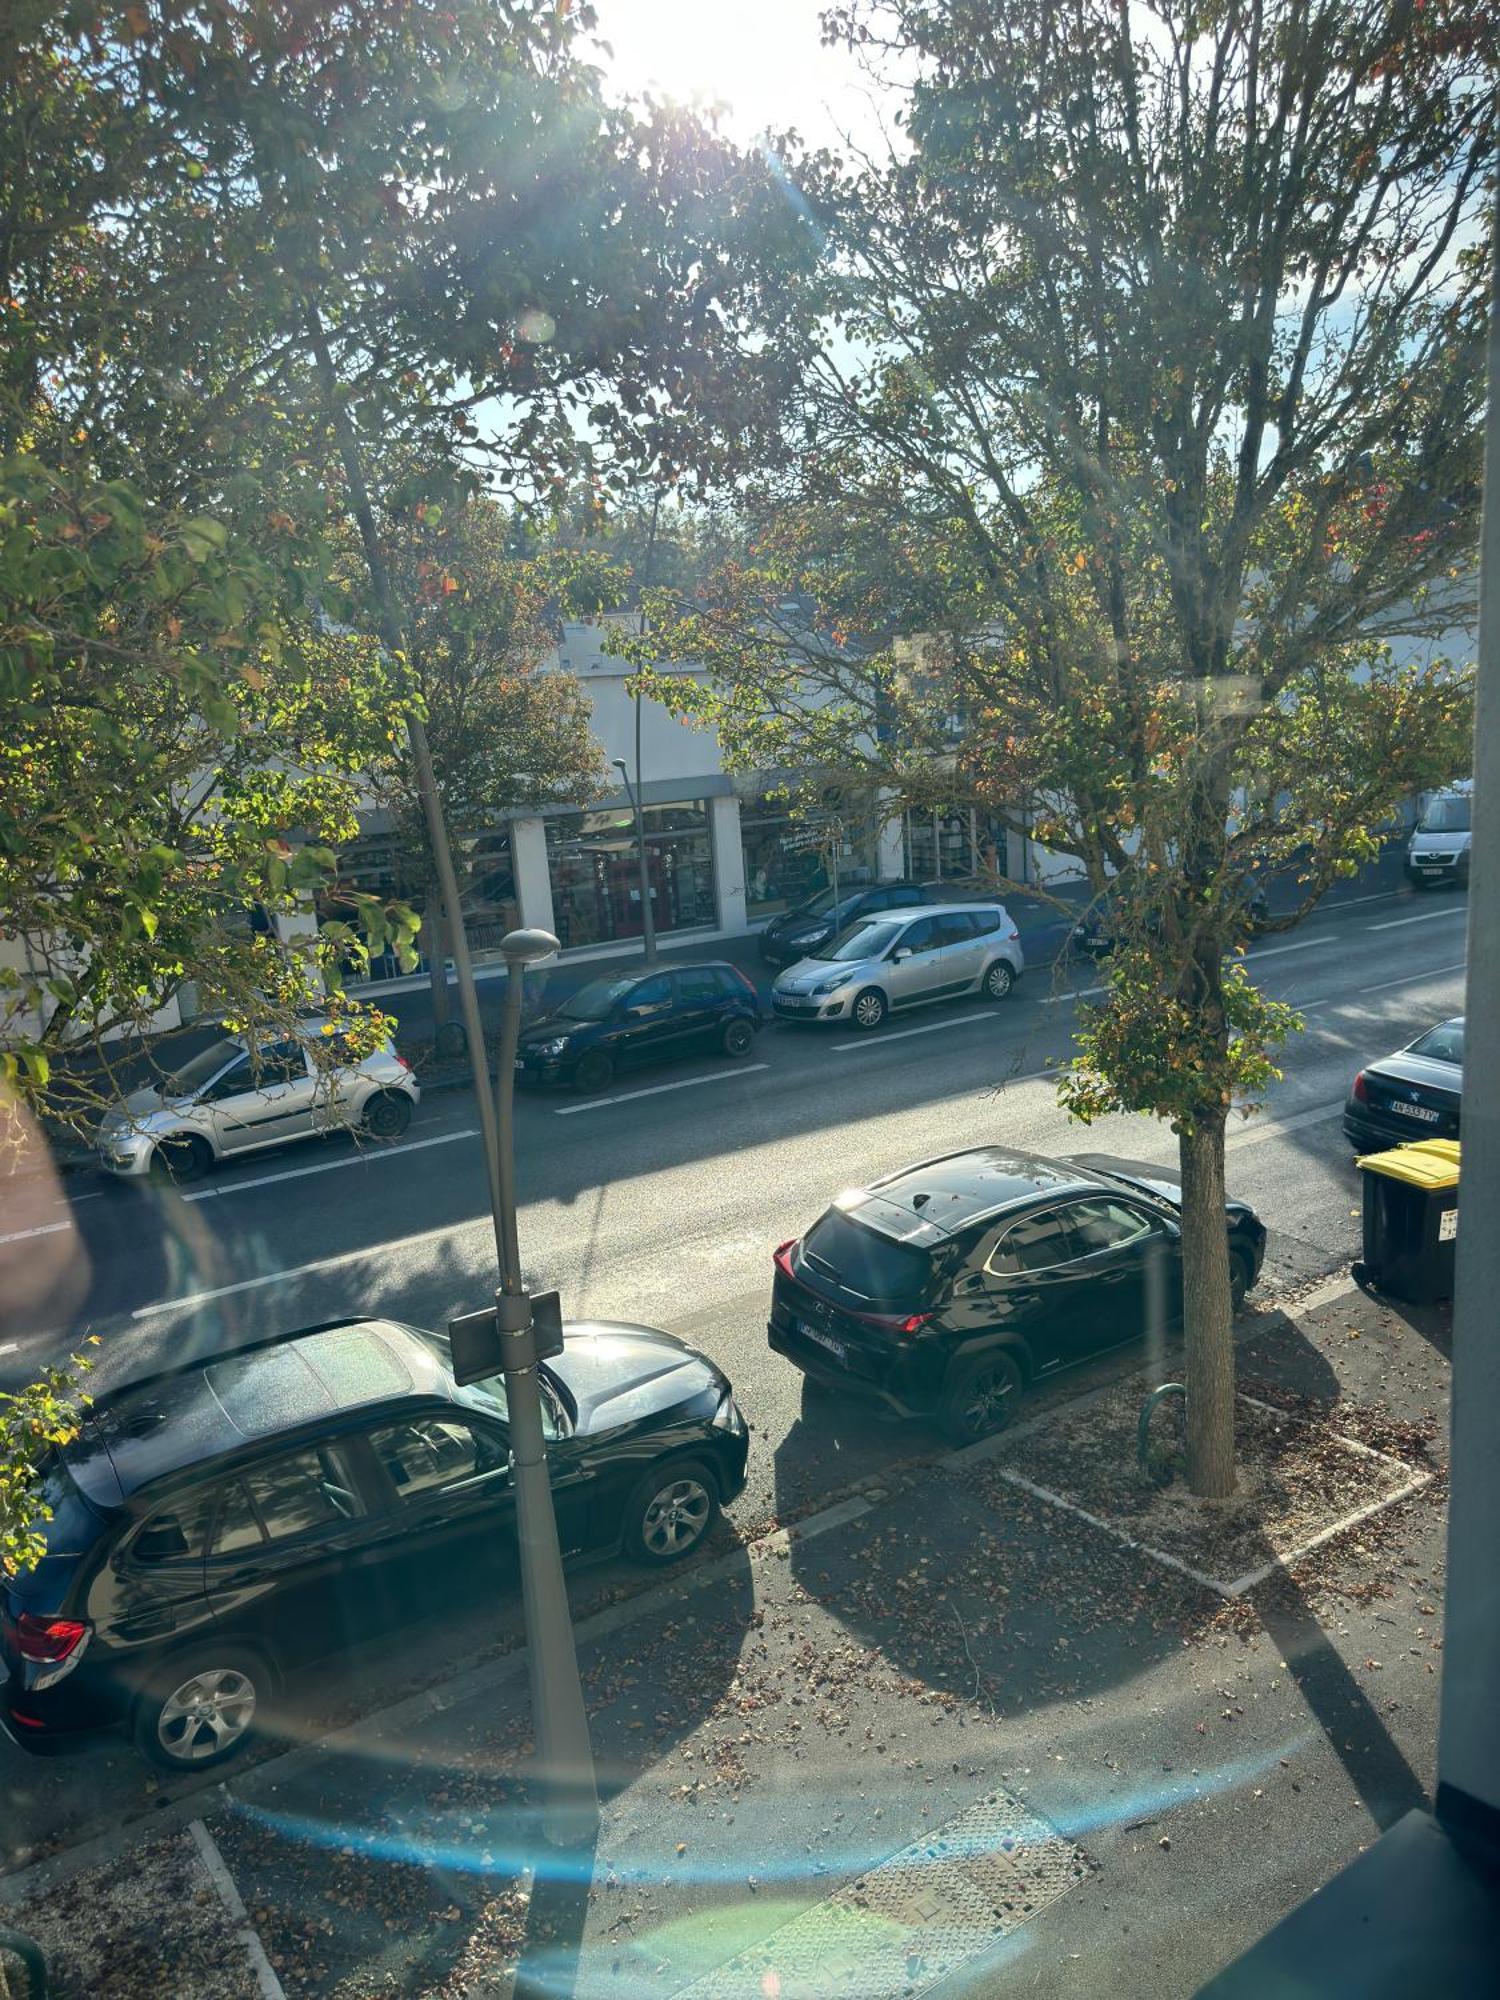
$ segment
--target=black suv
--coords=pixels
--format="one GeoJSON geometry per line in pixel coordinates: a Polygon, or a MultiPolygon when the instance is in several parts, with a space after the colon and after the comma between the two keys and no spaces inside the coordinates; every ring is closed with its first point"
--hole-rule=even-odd
{"type": "Polygon", "coordinates": [[[933,899],[925,889],[910,880],[893,880],[822,892],[770,921],[760,933],[760,952],[769,964],[781,968],[800,961],[845,928],[865,918],[889,911],[922,906],[933,899]]]}
{"type": "Polygon", "coordinates": [[[726,962],[713,962],[592,980],[522,1030],[515,1070],[518,1083],[569,1084],[588,1093],[606,1089],[619,1068],[717,1050],[735,1059],[749,1053],[763,1019],[758,991],[747,976],[726,962]]]}
{"type": "MultiPolygon", "coordinates": [[[[1055,1160],[992,1146],[958,1153],[902,1170],[842,1198],[802,1237],[777,1249],[768,1342],[801,1369],[810,1384],[875,1396],[905,1415],[932,1415],[953,1441],[966,1443],[1005,1426],[1024,1386],[1148,1331],[1175,1327],[1181,1318],[1180,1189],[1171,1170],[1096,1154],[1055,1160]]],[[[1226,1207],[1233,1302],[1237,1311],[1261,1270],[1267,1230],[1247,1204],[1233,1200],[1226,1207]]]]}
{"type": "MultiPolygon", "coordinates": [[[[186,1366],[100,1398],[45,1473],[46,1555],[0,1589],[0,1721],[17,1744],[42,1751],[68,1737],[124,1720],[142,1752],[171,1769],[203,1769],[240,1749],[290,1669],[363,1647],[406,1620],[484,1604],[516,1567],[513,1499],[504,1378],[460,1388],[451,1375],[446,1337],[381,1319],[322,1326],[186,1366]]],[[[727,1380],[709,1361],[668,1334],[635,1325],[596,1323],[568,1327],[564,1352],[542,1370],[550,1470],[564,1554],[626,1552],[650,1564],[670,1561],[694,1549],[745,1482],[748,1434],[727,1380]]]]}

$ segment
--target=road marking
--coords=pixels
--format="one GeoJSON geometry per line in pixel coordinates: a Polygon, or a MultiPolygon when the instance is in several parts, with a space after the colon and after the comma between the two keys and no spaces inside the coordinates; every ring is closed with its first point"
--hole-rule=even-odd
{"type": "Polygon", "coordinates": [[[766,1062],[750,1065],[740,1065],[733,1069],[591,1100],[584,1103],[555,1109],[554,1115],[567,1116],[600,1110],[638,1099],[713,1083],[766,1070],[770,1067],[766,1062]]]}
{"type": "Polygon", "coordinates": [[[1343,1106],[1341,1102],[1282,1119],[1251,1123],[1241,1130],[1226,1134],[1226,1146],[1240,1147],[1278,1137],[1342,1115],[1343,1106]]]}
{"type": "Polygon", "coordinates": [[[0,1235],[0,1244],[4,1244],[26,1240],[71,1229],[75,1225],[69,1220],[59,1220],[0,1235]]]}
{"type": "Polygon", "coordinates": [[[1045,1006],[1066,1003],[1080,999],[1092,997],[1109,991],[1106,985],[1098,985],[1083,989],[1075,990],[1042,997],[1040,1004],[1045,1006]]]}
{"type": "Polygon", "coordinates": [[[1398,979],[1360,987],[1361,995],[1379,992],[1397,987],[1418,984],[1449,974],[1466,970],[1466,961],[1460,961],[1454,964],[1417,974],[1408,975],[1398,979]]]}
{"type": "Polygon", "coordinates": [[[186,1202],[198,1202],[208,1199],[226,1198],[271,1184],[366,1164],[375,1159],[383,1160],[420,1150],[479,1136],[477,1128],[464,1128],[441,1136],[389,1147],[370,1148],[346,1158],[254,1177],[225,1186],[200,1190],[181,1197],[186,1202]]]}
{"type": "Polygon", "coordinates": [[[1321,936],[1294,941],[1280,946],[1262,949],[1247,954],[1247,961],[1253,963],[1268,957],[1319,946],[1336,940],[1321,936]]]}
{"type": "Polygon", "coordinates": [[[867,1035],[861,1039],[830,1044],[833,1051],[842,1052],[874,1049],[899,1039],[936,1032],[981,1020],[994,1019],[994,1013],[987,1009],[902,1030],[867,1035]]]}
{"type": "Polygon", "coordinates": [[[191,1820],[187,1829],[249,1962],[263,2000],[285,2000],[284,1989],[266,1953],[261,1939],[250,1919],[242,1899],[217,1846],[202,1819],[191,1820]]]}
{"type": "Polygon", "coordinates": [[[1467,905],[1459,904],[1446,909],[1425,912],[1420,915],[1391,920],[1366,925],[1366,929],[1372,931],[1380,931],[1428,922],[1467,914],[1467,905]]]}
{"type": "Polygon", "coordinates": [[[173,1310],[190,1310],[223,1297],[286,1282],[323,1271],[338,1268],[377,1256],[391,1257],[425,1244],[445,1239],[467,1230],[488,1229],[488,1218],[477,1217],[462,1222],[446,1224],[386,1243],[373,1244],[290,1268],[231,1283],[221,1287],[152,1303],[133,1310],[130,1318],[138,1320],[173,1310]]]}
{"type": "Polygon", "coordinates": [[[0,1345],[0,1354],[6,1354],[14,1352],[18,1349],[19,1345],[18,1341],[13,1340],[0,1345]]]}

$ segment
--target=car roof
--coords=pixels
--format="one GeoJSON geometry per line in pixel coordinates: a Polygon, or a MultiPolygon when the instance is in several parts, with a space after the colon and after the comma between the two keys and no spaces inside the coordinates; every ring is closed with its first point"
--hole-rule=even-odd
{"type": "Polygon", "coordinates": [[[75,1483],[91,1503],[104,1510],[118,1508],[148,1482],[226,1454],[247,1443],[293,1431],[307,1423],[371,1403],[433,1395],[452,1396],[452,1382],[437,1353],[412,1329],[390,1320],[341,1321],[204,1359],[124,1387],[95,1401],[62,1456],[75,1483]]]}
{"type": "Polygon", "coordinates": [[[975,1148],[925,1161],[879,1180],[841,1200],[836,1206],[871,1227],[921,1247],[930,1247],[978,1221],[1033,1202],[1037,1198],[1098,1188],[1102,1179],[1079,1165],[1000,1146],[975,1148]]]}

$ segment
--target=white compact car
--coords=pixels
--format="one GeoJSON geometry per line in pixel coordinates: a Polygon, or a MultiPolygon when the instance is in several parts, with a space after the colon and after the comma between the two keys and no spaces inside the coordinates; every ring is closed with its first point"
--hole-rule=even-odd
{"type": "Polygon", "coordinates": [[[390,1044],[359,1062],[331,1068],[315,1066],[307,1043],[321,1039],[322,1023],[312,1019],[298,1036],[253,1049],[240,1035],[221,1038],[156,1085],[136,1090],[103,1116],[97,1136],[98,1164],[113,1174],[129,1177],[161,1172],[178,1181],[195,1180],[220,1160],[340,1129],[357,1128],[373,1139],[390,1141],[406,1130],[421,1092],[409,1066],[390,1044]]]}
{"type": "Polygon", "coordinates": [[[780,1020],[844,1021],[864,1030],[878,1029],[891,1011],[976,993],[997,1001],[1007,997],[1025,965],[1017,930],[1002,904],[974,903],[926,906],[859,920],[815,954],[804,958],[779,975],[772,988],[772,1012],[780,1020]]]}

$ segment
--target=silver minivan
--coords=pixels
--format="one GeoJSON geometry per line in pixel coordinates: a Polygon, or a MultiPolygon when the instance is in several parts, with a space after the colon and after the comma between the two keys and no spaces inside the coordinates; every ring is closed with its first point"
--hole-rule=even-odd
{"type": "Polygon", "coordinates": [[[234,1034],[214,1042],[157,1085],[137,1089],[104,1115],[97,1135],[97,1159],[105,1170],[120,1177],[163,1173],[178,1181],[195,1180],[220,1160],[351,1127],[374,1139],[390,1141],[405,1132],[421,1092],[408,1064],[390,1044],[363,1059],[343,1064],[314,1062],[307,1043],[322,1036],[323,1022],[311,1019],[298,1036],[252,1049],[246,1039],[234,1034]]]}
{"type": "Polygon", "coordinates": [[[1428,798],[1423,815],[1411,836],[1406,857],[1406,874],[1414,885],[1448,882],[1468,885],[1472,815],[1472,783],[1463,782],[1428,798]]]}
{"type": "Polygon", "coordinates": [[[959,904],[933,904],[858,921],[821,949],[780,973],[772,988],[773,1014],[783,1020],[847,1021],[864,1030],[877,1029],[892,1011],[977,993],[997,1001],[1006,997],[1025,967],[1017,930],[1002,904],[967,902],[959,904]]]}

